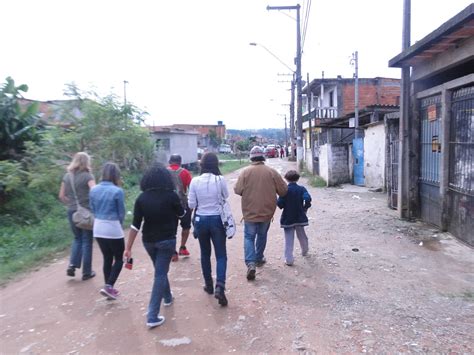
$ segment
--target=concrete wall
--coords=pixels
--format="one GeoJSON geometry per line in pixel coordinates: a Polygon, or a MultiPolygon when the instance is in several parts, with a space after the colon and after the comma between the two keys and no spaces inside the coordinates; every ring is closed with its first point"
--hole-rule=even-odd
{"type": "Polygon", "coordinates": [[[364,164],[365,186],[376,188],[385,188],[385,129],[383,121],[367,128],[365,132],[364,145],[364,164]]]}
{"type": "Polygon", "coordinates": [[[349,146],[346,144],[326,144],[321,146],[320,145],[319,162],[320,175],[327,182],[327,186],[332,186],[344,183],[349,183],[351,180],[349,172],[349,146]]]}
{"type": "Polygon", "coordinates": [[[156,150],[156,159],[161,162],[165,164],[167,163],[171,154],[180,154],[182,157],[182,164],[190,164],[197,163],[197,144],[198,134],[184,134],[164,132],[153,132],[152,139],[156,142],[157,139],[169,139],[169,149],[156,150]]]}
{"type": "Polygon", "coordinates": [[[306,169],[311,173],[313,173],[313,157],[312,150],[310,149],[305,149],[305,159],[306,169]]]}
{"type": "Polygon", "coordinates": [[[329,175],[329,177],[327,181],[329,186],[350,182],[349,168],[348,163],[348,144],[332,144],[328,146],[329,175]]]}
{"type": "Polygon", "coordinates": [[[320,168],[320,174],[319,174],[327,183],[329,180],[329,170],[328,149],[328,145],[326,144],[320,146],[319,164],[320,168]]]}

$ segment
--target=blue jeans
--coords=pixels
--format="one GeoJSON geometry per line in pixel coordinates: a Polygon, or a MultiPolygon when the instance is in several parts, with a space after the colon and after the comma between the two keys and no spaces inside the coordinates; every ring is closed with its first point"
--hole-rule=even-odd
{"type": "Polygon", "coordinates": [[[245,262],[247,266],[254,265],[257,261],[262,261],[264,257],[264,253],[267,241],[267,235],[270,225],[270,221],[266,222],[244,222],[244,244],[245,262]]]}
{"type": "Polygon", "coordinates": [[[70,266],[74,266],[76,268],[81,268],[81,261],[83,265],[82,271],[83,275],[90,275],[92,271],[92,256],[93,234],[92,230],[88,230],[77,228],[74,224],[72,220],[72,215],[75,211],[68,210],[68,218],[72,231],[74,235],[74,239],[71,250],[70,262],[70,266]]]}
{"type": "Polygon", "coordinates": [[[214,249],[216,260],[216,286],[219,286],[223,289],[225,289],[227,263],[226,242],[226,235],[220,215],[206,216],[197,215],[195,223],[194,227],[194,231],[198,238],[201,252],[201,264],[202,272],[206,285],[213,285],[211,258],[211,241],[214,249]]]}
{"type": "Polygon", "coordinates": [[[161,302],[163,298],[167,301],[171,301],[172,297],[168,276],[169,266],[176,247],[176,238],[155,242],[143,242],[144,246],[152,261],[155,269],[154,280],[151,296],[148,308],[147,322],[152,322],[156,321],[159,314],[161,302]]]}

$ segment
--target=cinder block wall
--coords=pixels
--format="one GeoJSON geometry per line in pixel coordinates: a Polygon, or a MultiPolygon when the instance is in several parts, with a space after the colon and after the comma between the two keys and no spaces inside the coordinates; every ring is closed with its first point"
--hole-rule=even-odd
{"type": "Polygon", "coordinates": [[[350,178],[348,162],[349,160],[348,153],[349,149],[347,144],[332,144],[328,146],[328,164],[329,170],[328,177],[327,181],[329,186],[350,182],[350,178]]]}

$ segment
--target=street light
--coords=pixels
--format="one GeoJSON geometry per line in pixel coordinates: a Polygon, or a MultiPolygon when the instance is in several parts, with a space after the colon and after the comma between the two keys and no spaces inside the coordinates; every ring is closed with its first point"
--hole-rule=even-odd
{"type": "MultiPolygon", "coordinates": [[[[295,159],[293,147],[294,141],[294,101],[295,97],[294,96],[295,86],[297,86],[297,81],[295,77],[297,73],[292,68],[285,63],[276,55],[266,47],[264,45],[252,42],[248,45],[255,46],[260,46],[287,68],[292,74],[293,78],[291,82],[291,95],[290,114],[290,138],[291,148],[290,150],[292,159],[295,159]]],[[[301,89],[301,77],[299,85],[301,89]]]]}
{"type": "Polygon", "coordinates": [[[300,8],[302,7],[298,4],[293,6],[267,6],[267,11],[274,10],[280,11],[283,10],[296,10],[297,14],[296,21],[296,54],[295,61],[296,67],[295,76],[294,80],[296,81],[296,103],[297,125],[297,169],[300,171],[303,167],[303,150],[302,111],[302,89],[301,66],[301,58],[302,54],[301,45],[300,8]]]}
{"type": "Polygon", "coordinates": [[[291,73],[294,73],[294,70],[284,62],[276,55],[266,47],[264,45],[253,42],[249,43],[250,46],[259,46],[263,48],[265,50],[276,59],[289,70],[290,70],[291,73]]]}

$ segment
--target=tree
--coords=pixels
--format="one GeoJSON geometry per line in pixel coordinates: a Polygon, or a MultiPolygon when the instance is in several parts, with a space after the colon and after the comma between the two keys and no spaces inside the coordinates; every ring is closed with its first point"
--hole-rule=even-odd
{"type": "Polygon", "coordinates": [[[37,127],[39,123],[39,118],[37,114],[38,107],[37,103],[26,105],[23,109],[19,102],[23,93],[28,91],[28,86],[24,84],[19,86],[15,86],[15,82],[11,77],[7,77],[5,83],[0,89],[0,160],[7,160],[12,159],[17,160],[21,159],[25,149],[25,142],[30,141],[38,141],[37,127]]]}
{"type": "Polygon", "coordinates": [[[214,129],[210,129],[209,132],[209,137],[210,145],[215,148],[219,147],[222,142],[222,140],[219,136],[218,138],[216,131],[214,129]]]}
{"type": "Polygon", "coordinates": [[[127,170],[140,170],[147,166],[153,158],[154,146],[148,130],[139,124],[144,121],[146,113],[131,104],[123,105],[119,99],[113,94],[101,97],[92,92],[86,94],[94,99],[84,99],[84,94],[70,84],[69,91],[73,94],[81,115],[70,115],[70,119],[73,123],[68,130],[67,143],[70,147],[70,151],[87,151],[94,156],[94,164],[101,165],[107,161],[114,161],[127,170]]]}

